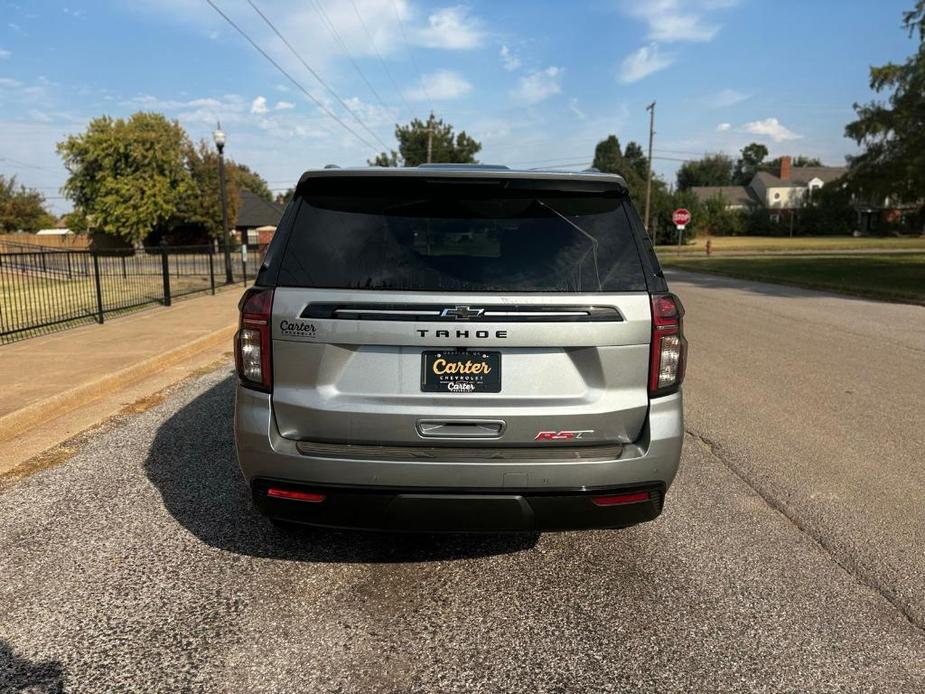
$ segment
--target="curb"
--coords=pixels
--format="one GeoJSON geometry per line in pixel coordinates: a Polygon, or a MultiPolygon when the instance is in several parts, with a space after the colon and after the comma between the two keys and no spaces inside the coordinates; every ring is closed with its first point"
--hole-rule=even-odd
{"type": "Polygon", "coordinates": [[[225,343],[229,345],[237,326],[230,325],[161,354],[150,357],[142,361],[101,377],[93,381],[72,388],[40,401],[32,403],[21,409],[0,417],[0,442],[5,442],[42,423],[53,419],[112,392],[130,385],[196,354],[225,343]]]}

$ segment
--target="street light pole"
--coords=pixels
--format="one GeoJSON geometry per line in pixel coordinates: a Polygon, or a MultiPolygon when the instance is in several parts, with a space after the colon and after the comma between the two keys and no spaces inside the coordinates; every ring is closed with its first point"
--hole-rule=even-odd
{"type": "Polygon", "coordinates": [[[220,188],[222,215],[222,222],[226,284],[233,284],[232,264],[230,250],[230,237],[228,225],[225,174],[223,152],[226,140],[225,135],[221,128],[220,123],[218,123],[217,128],[212,135],[217,148],[219,156],[219,168],[220,188]]]}

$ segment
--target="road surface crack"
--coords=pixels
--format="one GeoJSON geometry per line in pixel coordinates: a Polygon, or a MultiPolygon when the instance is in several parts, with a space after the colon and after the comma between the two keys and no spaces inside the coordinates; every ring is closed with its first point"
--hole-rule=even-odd
{"type": "Polygon", "coordinates": [[[770,492],[755,475],[723,453],[721,444],[691,429],[685,429],[686,433],[696,439],[717,460],[751,489],[771,508],[780,514],[802,534],[818,547],[851,578],[878,594],[897,610],[912,626],[925,635],[925,619],[914,610],[887,585],[876,576],[867,571],[865,567],[850,557],[845,557],[832,542],[822,535],[816,532],[800,518],[793,508],[770,492]]]}

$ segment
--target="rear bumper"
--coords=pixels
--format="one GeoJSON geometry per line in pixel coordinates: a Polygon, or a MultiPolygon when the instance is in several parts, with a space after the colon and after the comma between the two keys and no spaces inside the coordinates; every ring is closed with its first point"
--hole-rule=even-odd
{"type": "Polygon", "coordinates": [[[449,532],[546,531],[597,528],[619,528],[655,519],[661,511],[664,493],[662,484],[588,492],[537,492],[533,490],[512,490],[503,492],[447,490],[343,488],[286,483],[269,480],[256,480],[252,487],[255,506],[264,514],[276,519],[310,525],[371,530],[449,532]],[[280,488],[321,495],[325,500],[316,502],[272,498],[266,492],[280,488]],[[642,492],[643,500],[606,506],[595,505],[593,497],[642,492]]]}
{"type": "Polygon", "coordinates": [[[281,437],[274,423],[270,395],[239,387],[236,394],[235,435],[238,460],[259,509],[274,518],[341,527],[437,530],[535,530],[624,526],[653,519],[660,513],[663,495],[675,477],[680,458],[683,436],[682,393],[652,400],[643,430],[636,442],[624,445],[619,455],[611,459],[475,460],[366,460],[354,458],[318,457],[301,453],[296,441],[281,437]],[[326,493],[329,497],[322,504],[269,498],[260,492],[270,482],[326,493]],[[650,490],[650,501],[610,507],[596,507],[589,497],[626,490],[650,490]]]}

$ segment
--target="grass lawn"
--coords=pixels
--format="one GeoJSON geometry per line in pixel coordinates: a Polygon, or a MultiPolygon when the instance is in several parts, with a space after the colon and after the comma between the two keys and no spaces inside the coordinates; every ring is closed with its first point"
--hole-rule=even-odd
{"type": "MultiPolygon", "coordinates": [[[[925,238],[918,236],[892,237],[866,237],[856,238],[848,236],[798,237],[793,238],[783,237],[740,236],[736,237],[712,237],[712,252],[737,252],[792,251],[874,249],[892,250],[897,249],[920,249],[925,253],[925,238]]],[[[697,238],[691,244],[682,246],[680,253],[705,253],[706,238],[697,238]]],[[[656,247],[660,253],[677,252],[677,245],[666,245],[656,247]]]]}
{"type": "MultiPolygon", "coordinates": [[[[10,332],[63,320],[94,321],[97,314],[96,284],[92,278],[54,279],[21,274],[14,272],[4,272],[0,279],[0,332],[10,332]]],[[[163,297],[163,281],[160,275],[131,276],[124,278],[103,277],[102,296],[107,317],[133,305],[160,302],[163,297]]],[[[171,291],[176,296],[195,291],[209,290],[208,277],[171,277],[171,291]]],[[[19,335],[11,335],[0,342],[17,339],[19,335]]]]}
{"type": "Polygon", "coordinates": [[[744,279],[792,285],[809,288],[827,290],[869,298],[925,304],[925,253],[890,255],[762,256],[721,258],[660,256],[663,267],[718,274],[744,279]]]}

